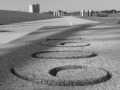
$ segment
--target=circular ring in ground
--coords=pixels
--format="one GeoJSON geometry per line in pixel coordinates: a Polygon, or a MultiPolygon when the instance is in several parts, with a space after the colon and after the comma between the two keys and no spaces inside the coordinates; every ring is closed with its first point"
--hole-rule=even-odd
{"type": "Polygon", "coordinates": [[[96,53],[87,51],[67,51],[69,52],[65,51],[39,51],[41,52],[36,52],[32,54],[33,59],[34,58],[47,59],[74,59],[87,58],[95,57],[98,55],[96,53]]]}
{"type": "Polygon", "coordinates": [[[76,42],[70,41],[72,42],[68,41],[64,41],[60,42],[55,43],[57,42],[53,42],[49,41],[51,42],[41,42],[40,44],[45,46],[54,47],[81,47],[90,46],[90,43],[86,42],[76,42]]]}
{"type": "Polygon", "coordinates": [[[40,75],[37,76],[39,77],[30,77],[26,75],[30,75],[29,74],[25,75],[17,70],[16,68],[11,68],[11,73],[15,75],[17,77],[23,80],[29,81],[34,83],[42,85],[57,86],[84,86],[93,85],[105,82],[111,79],[112,78],[112,74],[110,72],[103,68],[90,67],[84,66],[77,66],[73,65],[69,66],[71,65],[67,66],[68,65],[64,66],[56,67],[50,70],[62,69],[57,71],[59,72],[63,70],[72,69],[85,69],[86,72],[86,69],[90,68],[94,68],[98,70],[98,73],[96,73],[96,76],[99,72],[104,72],[104,74],[98,77],[94,76],[92,77],[94,78],[88,78],[73,80],[75,79],[71,80],[66,80],[66,78],[64,79],[58,78],[60,77],[55,77],[55,79],[52,78],[51,80],[51,77],[47,78],[43,77],[45,78],[39,78],[40,75]]]}
{"type": "Polygon", "coordinates": [[[47,38],[46,41],[47,41],[54,40],[52,41],[57,40],[82,40],[82,38],[47,38]]]}
{"type": "Polygon", "coordinates": [[[61,66],[53,68],[49,70],[49,74],[55,77],[59,77],[61,79],[69,80],[73,81],[71,80],[75,81],[75,80],[77,81],[79,77],[80,83],[81,83],[85,85],[86,83],[86,85],[91,84],[95,84],[107,81],[108,80],[112,77],[112,74],[108,71],[103,68],[98,68],[85,66],[75,65],[63,65],[65,66],[61,66]],[[77,71],[77,73],[76,73],[72,71],[77,71]],[[70,72],[71,69],[71,74],[70,72]],[[67,72],[67,76],[66,74],[67,72]],[[62,72],[64,73],[61,73],[62,72]],[[101,74],[103,75],[100,75],[101,74]]]}
{"type": "Polygon", "coordinates": [[[90,46],[90,44],[86,42],[81,42],[83,43],[79,42],[72,42],[62,41],[64,42],[59,42],[61,43],[57,46],[61,46],[74,47],[81,47],[90,46]]]}

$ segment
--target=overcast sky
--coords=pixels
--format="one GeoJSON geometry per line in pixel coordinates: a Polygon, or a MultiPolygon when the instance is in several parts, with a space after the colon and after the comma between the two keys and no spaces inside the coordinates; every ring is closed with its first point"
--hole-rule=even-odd
{"type": "Polygon", "coordinates": [[[96,10],[107,9],[116,9],[120,10],[120,0],[0,0],[0,9],[15,10],[20,10],[24,11],[23,10],[27,11],[28,7],[28,5],[34,3],[32,2],[36,2],[40,3],[41,7],[41,11],[44,12],[42,11],[54,10],[59,9],[66,10],[70,10],[74,11],[72,10],[88,9],[96,9],[94,10],[98,9],[96,10]]]}

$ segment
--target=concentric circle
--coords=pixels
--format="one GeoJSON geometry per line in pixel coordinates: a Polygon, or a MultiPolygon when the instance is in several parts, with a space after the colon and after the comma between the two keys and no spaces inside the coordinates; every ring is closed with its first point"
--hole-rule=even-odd
{"type": "Polygon", "coordinates": [[[59,42],[50,41],[46,42],[42,42],[39,44],[51,47],[81,47],[90,46],[90,43],[81,41],[82,42],[78,41],[63,41],[59,42]]]}
{"type": "Polygon", "coordinates": [[[86,42],[74,42],[66,41],[62,41],[64,42],[60,42],[59,45],[56,46],[60,46],[73,47],[81,47],[90,46],[90,44],[86,42]]]}
{"type": "Polygon", "coordinates": [[[93,52],[85,51],[70,51],[72,52],[68,51],[39,51],[41,52],[36,52],[32,54],[33,59],[34,58],[47,59],[75,59],[84,58],[88,58],[97,56],[97,54],[93,52]]]}
{"type": "Polygon", "coordinates": [[[69,65],[66,65],[64,66],[55,67],[51,69],[47,72],[43,72],[38,69],[35,69],[35,71],[30,69],[26,71],[24,68],[24,71],[20,71],[20,69],[16,68],[12,68],[10,72],[19,78],[35,83],[42,85],[57,86],[85,86],[97,84],[105,82],[111,79],[112,75],[110,72],[103,68],[92,67],[86,66],[69,65]],[[71,71],[72,73],[72,74],[70,73],[71,71]],[[70,78],[67,77],[69,76],[70,78]],[[78,78],[75,78],[76,77],[78,78]]]}

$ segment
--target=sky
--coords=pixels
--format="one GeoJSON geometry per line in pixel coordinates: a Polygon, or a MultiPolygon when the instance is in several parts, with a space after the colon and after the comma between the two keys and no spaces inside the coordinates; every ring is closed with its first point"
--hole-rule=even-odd
{"type": "Polygon", "coordinates": [[[27,11],[28,9],[29,4],[36,3],[34,2],[40,3],[41,12],[52,10],[58,10],[58,9],[70,11],[77,11],[83,9],[91,9],[96,10],[111,9],[115,9],[120,10],[120,0],[0,0],[0,9],[9,10],[14,10],[27,11]]]}

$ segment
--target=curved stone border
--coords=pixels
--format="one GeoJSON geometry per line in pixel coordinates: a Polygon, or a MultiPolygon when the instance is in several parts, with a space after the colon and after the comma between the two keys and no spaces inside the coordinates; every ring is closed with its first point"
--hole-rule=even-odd
{"type": "MultiPolygon", "coordinates": [[[[80,43],[81,45],[73,46],[70,47],[79,47],[90,46],[90,43],[82,42],[83,43],[79,42],[71,42],[73,41],[70,42],[64,41],[60,43],[60,46],[64,46],[65,44],[74,43],[72,44],[76,43],[80,43]],[[84,45],[82,45],[82,44],[83,44],[84,45]]],[[[71,45],[66,45],[66,48],[68,46],[69,47],[71,45]]]]}
{"type": "Polygon", "coordinates": [[[71,42],[73,41],[69,42],[70,41],[66,42],[68,41],[65,41],[61,42],[55,45],[49,42],[44,42],[46,43],[41,42],[40,44],[45,46],[54,47],[81,47],[90,46],[90,43],[84,42],[71,42]],[[69,45],[70,42],[71,43],[75,44],[75,43],[79,45],[69,45]],[[65,44],[67,44],[68,42],[68,45],[65,44]]]}
{"type": "MultiPolygon", "coordinates": [[[[98,78],[87,79],[83,80],[68,80],[56,79],[58,80],[50,79],[46,79],[42,78],[38,80],[39,79],[32,78],[25,76],[23,76],[17,72],[14,68],[10,68],[12,69],[10,70],[12,74],[13,74],[17,77],[22,79],[28,81],[38,84],[44,85],[55,86],[85,86],[97,84],[105,82],[111,79],[112,78],[112,74],[108,71],[102,68],[98,68],[96,69],[103,70],[106,74],[105,75],[98,78]]],[[[71,67],[69,66],[60,66],[62,67],[58,67],[54,68],[54,70],[59,71],[64,69],[68,69],[71,67]],[[56,70],[57,69],[59,70],[56,70]]],[[[89,68],[85,66],[73,66],[76,68],[81,68],[79,69],[84,68],[89,68]]]]}
{"type": "MultiPolygon", "coordinates": [[[[73,56],[58,56],[60,55],[56,56],[52,55],[54,56],[43,56],[45,55],[41,56],[40,55],[48,53],[55,53],[59,52],[57,53],[61,52],[65,52],[70,53],[70,51],[39,51],[41,52],[36,52],[32,54],[33,59],[34,58],[47,59],[74,59],[87,58],[96,57],[97,55],[97,54],[93,52],[79,51],[73,51],[75,52],[86,53],[88,53],[84,55],[80,55],[76,56],[77,55],[73,56]]],[[[73,52],[72,50],[71,52],[73,52]]]]}
{"type": "Polygon", "coordinates": [[[53,76],[56,76],[59,71],[70,69],[78,69],[87,68],[85,66],[81,66],[71,65],[66,65],[68,66],[63,66],[52,68],[54,69],[49,70],[49,74],[53,76]]]}

